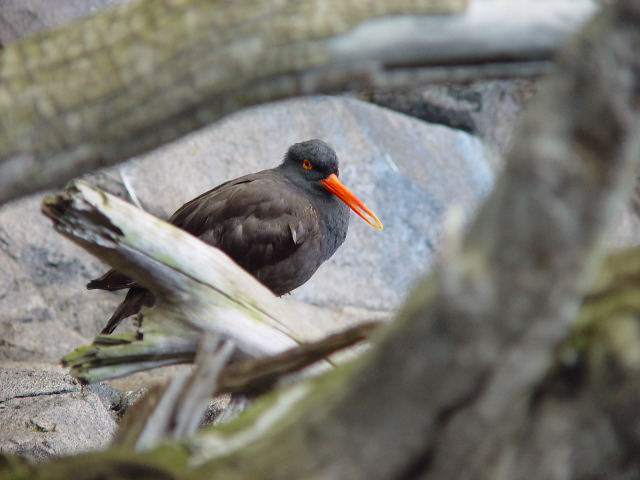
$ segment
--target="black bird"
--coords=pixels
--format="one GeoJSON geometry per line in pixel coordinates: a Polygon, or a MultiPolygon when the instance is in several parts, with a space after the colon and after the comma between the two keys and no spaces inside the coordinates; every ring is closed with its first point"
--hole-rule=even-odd
{"type": "MultiPolygon", "coordinates": [[[[315,139],[291,145],[279,167],[241,177],[224,183],[188,202],[175,212],[168,222],[219,248],[276,294],[281,296],[304,284],[315,272],[323,262],[330,258],[346,238],[350,208],[377,230],[384,228],[377,217],[352,193],[338,179],[338,159],[334,150],[325,142],[315,139]]],[[[129,292],[113,314],[101,333],[111,333],[123,319],[138,312],[142,306],[152,306],[155,301],[154,295],[120,272],[113,269],[86,285],[90,289],[117,290],[129,288],[129,292]]]]}

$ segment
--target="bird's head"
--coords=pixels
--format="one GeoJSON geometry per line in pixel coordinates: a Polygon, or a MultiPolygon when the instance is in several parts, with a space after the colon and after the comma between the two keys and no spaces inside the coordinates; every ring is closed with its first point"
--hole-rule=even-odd
{"type": "Polygon", "coordinates": [[[294,144],[288,149],[281,167],[293,179],[299,184],[307,185],[311,188],[321,186],[341,200],[370,225],[378,229],[382,229],[383,225],[373,212],[361,201],[338,179],[339,171],[338,158],[336,153],[331,146],[321,140],[314,139],[294,144]]]}

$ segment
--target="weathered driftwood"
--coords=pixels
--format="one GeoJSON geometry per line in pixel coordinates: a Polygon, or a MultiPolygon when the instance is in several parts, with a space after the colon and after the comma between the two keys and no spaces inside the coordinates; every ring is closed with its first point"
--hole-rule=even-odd
{"type": "Polygon", "coordinates": [[[88,382],[119,376],[143,369],[192,360],[203,334],[212,333],[233,341],[238,352],[245,357],[263,356],[281,352],[296,345],[295,334],[286,326],[291,314],[279,299],[220,250],[213,248],[191,235],[119,199],[81,181],[76,181],[56,195],[45,198],[42,211],[52,219],[57,230],[93,254],[122,271],[156,294],[158,299],[153,308],[143,310],[144,320],[138,333],[98,336],[92,345],[80,348],[65,358],[65,362],[72,367],[73,374],[88,382]]]}
{"type": "Polygon", "coordinates": [[[354,88],[410,87],[426,81],[462,81],[490,76],[529,75],[549,70],[549,59],[560,43],[597,9],[591,0],[553,0],[517,2],[503,0],[441,0],[277,1],[246,0],[229,3],[204,0],[141,0],[101,13],[66,27],[0,49],[0,204],[20,195],[63,182],[78,174],[123,160],[174,139],[242,107],[286,97],[354,88]]]}
{"type": "Polygon", "coordinates": [[[358,325],[320,340],[303,344],[285,352],[269,357],[225,364],[233,349],[233,343],[229,341],[221,345],[218,337],[210,334],[205,335],[201,341],[194,362],[196,366],[192,373],[181,372],[163,387],[156,385],[127,412],[112,443],[116,447],[127,447],[139,450],[149,448],[167,439],[178,439],[195,432],[213,395],[219,393],[231,393],[247,395],[251,397],[267,392],[284,375],[296,372],[327,357],[331,353],[365,339],[378,327],[380,322],[371,322],[358,325]]]}
{"type": "Polygon", "coordinates": [[[618,1],[571,43],[559,61],[557,73],[545,84],[513,143],[503,176],[464,241],[452,242],[433,279],[421,281],[396,319],[365,359],[269,397],[234,426],[223,431],[205,431],[185,442],[183,450],[169,445],[141,454],[113,451],[57,460],[38,470],[39,478],[77,478],[81,472],[122,478],[163,473],[178,478],[323,478],[377,479],[400,478],[511,478],[637,478],[640,467],[636,451],[638,437],[628,436],[633,425],[621,426],[630,405],[638,399],[632,383],[617,384],[616,397],[586,381],[565,385],[570,395],[543,386],[556,350],[567,332],[584,291],[603,257],[602,237],[623,197],[629,193],[640,158],[640,116],[637,87],[640,77],[640,5],[632,0],[618,1]],[[610,413],[614,406],[624,406],[618,418],[610,413]]]}
{"type": "Polygon", "coordinates": [[[148,392],[145,399],[135,405],[133,411],[127,412],[127,417],[122,421],[127,423],[120,431],[112,444],[139,450],[152,447],[166,439],[178,439],[193,433],[199,425],[209,403],[219,384],[220,375],[231,356],[234,346],[232,340],[221,343],[216,335],[206,333],[201,340],[195,360],[196,368],[190,373],[182,372],[172,378],[162,390],[148,392]]]}

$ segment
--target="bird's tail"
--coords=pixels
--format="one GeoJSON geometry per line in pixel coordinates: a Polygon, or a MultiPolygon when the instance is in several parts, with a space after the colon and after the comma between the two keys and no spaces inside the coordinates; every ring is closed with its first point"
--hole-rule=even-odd
{"type": "Polygon", "coordinates": [[[155,298],[153,294],[147,290],[141,287],[134,287],[129,290],[125,298],[116,309],[104,328],[101,333],[104,334],[111,334],[120,323],[124,319],[130,316],[138,313],[143,306],[151,307],[155,302],[155,298]]]}

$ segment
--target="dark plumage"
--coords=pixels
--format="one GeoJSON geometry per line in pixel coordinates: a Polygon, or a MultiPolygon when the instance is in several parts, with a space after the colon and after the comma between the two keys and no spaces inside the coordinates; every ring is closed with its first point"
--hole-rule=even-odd
{"type": "MultiPolygon", "coordinates": [[[[350,207],[371,225],[381,229],[382,225],[372,212],[338,181],[338,160],[335,151],[323,141],[311,140],[291,145],[279,167],[240,177],[222,184],[185,204],[172,215],[169,222],[221,249],[277,295],[283,295],[304,284],[315,272],[322,263],[331,257],[346,238],[350,207]]],[[[142,306],[152,306],[156,298],[152,294],[121,273],[113,269],[87,285],[89,289],[116,290],[130,288],[128,294],[109,320],[102,333],[111,333],[123,319],[138,312],[142,306]]]]}

